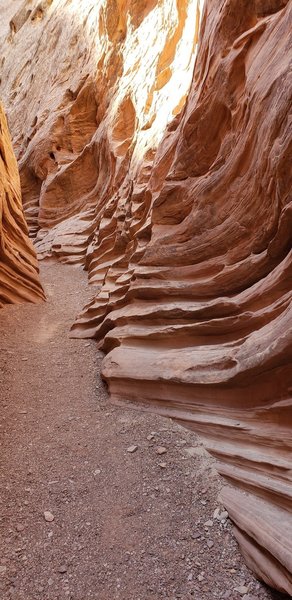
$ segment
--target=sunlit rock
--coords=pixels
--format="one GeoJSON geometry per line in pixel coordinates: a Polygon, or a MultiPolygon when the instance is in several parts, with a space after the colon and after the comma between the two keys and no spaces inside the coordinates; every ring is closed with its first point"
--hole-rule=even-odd
{"type": "Polygon", "coordinates": [[[221,497],[236,526],[235,533],[248,564],[264,581],[282,591],[292,593],[292,330],[291,290],[292,276],[291,251],[291,127],[289,120],[291,81],[289,73],[291,50],[291,3],[263,13],[256,3],[208,2],[202,26],[202,37],[192,86],[184,112],[169,128],[156,154],[149,182],[134,181],[130,196],[118,204],[121,214],[107,211],[97,225],[88,257],[90,279],[101,284],[100,294],[85,310],[73,327],[74,335],[95,336],[108,354],[103,363],[103,372],[113,400],[171,416],[201,435],[208,449],[218,460],[218,469],[237,490],[226,489],[221,497]]]}
{"type": "Polygon", "coordinates": [[[114,212],[122,194],[125,203],[139,172],[143,181],[148,179],[155,151],[167,125],[183,106],[190,86],[194,64],[202,0],[166,1],[146,0],[138,2],[131,0],[75,0],[58,2],[29,0],[8,4],[0,0],[1,14],[7,15],[0,30],[2,45],[2,83],[0,87],[8,114],[20,169],[24,206],[31,234],[36,240],[36,247],[41,257],[53,254],[68,262],[84,262],[87,248],[93,237],[92,221],[98,222],[105,210],[114,212]],[[61,228],[55,226],[67,220],[61,228]]]}

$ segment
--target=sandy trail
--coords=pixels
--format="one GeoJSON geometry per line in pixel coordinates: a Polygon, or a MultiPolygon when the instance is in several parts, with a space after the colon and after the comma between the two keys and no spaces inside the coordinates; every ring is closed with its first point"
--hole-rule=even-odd
{"type": "Polygon", "coordinates": [[[44,305],[10,306],[0,311],[1,486],[0,600],[155,600],[159,598],[209,600],[216,598],[240,599],[244,596],[234,588],[247,585],[251,598],[267,600],[278,596],[257,582],[245,566],[232,537],[229,522],[221,524],[212,517],[218,505],[217,494],[221,483],[215,473],[212,461],[206,456],[195,436],[166,419],[112,406],[108,401],[106,390],[98,374],[101,360],[94,341],[69,339],[69,328],[79,310],[92,294],[84,274],[80,269],[53,263],[42,263],[41,273],[48,299],[44,305]],[[51,511],[54,522],[45,522],[44,511],[51,511]],[[158,446],[166,447],[166,454],[157,455],[158,446]],[[131,454],[126,449],[137,444],[137,450],[131,454]]]}

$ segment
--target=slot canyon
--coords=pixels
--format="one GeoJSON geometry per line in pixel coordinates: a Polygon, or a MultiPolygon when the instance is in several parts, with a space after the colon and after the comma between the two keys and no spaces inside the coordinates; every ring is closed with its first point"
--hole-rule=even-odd
{"type": "MultiPolygon", "coordinates": [[[[123,575],[114,589],[105,574],[104,579],[87,578],[91,587],[70,590],[69,566],[58,571],[69,584],[54,590],[54,575],[48,587],[23,588],[16,574],[10,580],[8,558],[0,563],[1,600],[265,600],[292,597],[292,183],[291,159],[292,0],[0,0],[0,391],[4,427],[3,447],[7,448],[1,486],[5,503],[18,476],[24,490],[34,486],[17,470],[35,436],[35,448],[42,446],[55,449],[56,465],[62,462],[58,452],[65,452],[64,468],[69,469],[69,461],[77,459],[68,448],[78,436],[86,436],[86,459],[96,466],[102,458],[107,472],[102,485],[108,507],[118,501],[129,510],[134,487],[141,485],[153,464],[147,463],[148,445],[157,463],[157,492],[160,485],[171,494],[162,515],[148,522],[160,561],[164,556],[166,573],[175,572],[182,550],[172,549],[173,533],[167,530],[175,494],[191,494],[192,481],[184,492],[185,469],[196,470],[203,494],[198,496],[198,514],[187,503],[178,517],[175,532],[189,538],[194,523],[193,545],[186,544],[184,559],[198,561],[187,574],[185,588],[181,582],[182,568],[159,587],[163,565],[143,562],[141,568],[154,573],[151,586],[139,579],[123,587],[123,575]],[[213,585],[219,568],[211,553],[206,558],[199,544],[209,543],[209,530],[218,522],[218,536],[229,535],[225,556],[238,553],[246,577],[239,578],[231,590],[213,585]],[[48,438],[46,418],[52,418],[61,446],[48,438]],[[16,431],[24,437],[13,475],[12,449],[17,447],[16,431]],[[167,435],[178,441],[171,472],[167,435]],[[32,396],[35,410],[42,410],[36,422],[29,413],[32,396]],[[208,511],[208,486],[214,503],[212,514],[208,511]],[[71,425],[61,427],[58,408],[71,425]],[[147,448],[137,441],[140,425],[147,448]],[[126,446],[119,432],[130,434],[126,446]],[[246,586],[247,572],[254,579],[246,586]],[[18,431],[14,421],[22,415],[18,431]],[[115,448],[124,455],[120,463],[115,448]]],[[[144,535],[129,525],[119,531],[122,512],[107,514],[106,555],[99,570],[108,573],[111,552],[116,553],[116,564],[111,570],[124,573],[118,548],[128,549],[127,561],[144,535]]],[[[82,490],[92,512],[106,510],[85,479],[82,490]]],[[[0,519],[8,549],[11,543],[6,517],[0,519]]],[[[45,447],[39,459],[39,481],[44,481],[45,447]]],[[[17,525],[16,544],[21,548],[22,525],[17,525]]],[[[37,556],[43,572],[46,563],[40,549],[37,556]]],[[[25,577],[37,581],[37,569],[25,577]]],[[[87,526],[94,516],[79,517],[87,526]]],[[[48,503],[41,506],[48,522],[48,503]]],[[[87,533],[82,533],[85,558],[87,533]]],[[[50,479],[59,480],[58,467],[50,479]]],[[[75,476],[85,468],[81,460],[75,476]]]]}

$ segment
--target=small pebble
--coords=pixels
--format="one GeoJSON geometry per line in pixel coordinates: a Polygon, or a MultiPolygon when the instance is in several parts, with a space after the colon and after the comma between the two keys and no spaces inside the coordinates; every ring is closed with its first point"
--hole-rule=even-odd
{"type": "Polygon", "coordinates": [[[63,574],[67,572],[67,567],[65,565],[61,565],[58,570],[59,572],[59,573],[63,574]]]}
{"type": "Polygon", "coordinates": [[[51,522],[54,521],[54,515],[49,511],[44,511],[44,517],[47,522],[51,522]]]}
{"type": "Polygon", "coordinates": [[[133,446],[129,446],[127,449],[127,452],[130,453],[134,453],[136,450],[137,452],[138,446],[134,445],[131,445],[133,446]]]}
{"type": "Polygon", "coordinates": [[[213,525],[213,521],[209,520],[203,524],[207,527],[212,527],[213,525]]]}
{"type": "Polygon", "coordinates": [[[217,516],[218,520],[222,521],[228,518],[229,516],[228,512],[227,511],[223,511],[220,515],[217,516]]]}
{"type": "Polygon", "coordinates": [[[168,450],[164,447],[159,446],[156,450],[156,452],[158,455],[162,455],[166,453],[167,451],[168,450]]]}
{"type": "Polygon", "coordinates": [[[240,595],[244,595],[248,593],[248,588],[245,586],[237,586],[239,587],[235,587],[234,590],[238,592],[240,595]]]}

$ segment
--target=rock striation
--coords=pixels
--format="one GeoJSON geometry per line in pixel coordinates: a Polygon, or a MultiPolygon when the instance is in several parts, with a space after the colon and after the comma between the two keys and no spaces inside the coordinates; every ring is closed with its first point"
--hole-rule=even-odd
{"type": "Polygon", "coordinates": [[[292,222],[291,181],[291,123],[288,118],[291,102],[291,3],[229,2],[207,2],[203,20],[201,40],[193,83],[185,109],[171,125],[156,154],[149,181],[145,185],[138,179],[124,201],[117,204],[120,218],[108,208],[95,231],[95,238],[86,258],[91,280],[101,284],[100,294],[89,305],[73,327],[74,335],[96,336],[107,355],[103,364],[103,373],[115,402],[127,402],[171,416],[200,434],[209,450],[218,460],[218,470],[235,487],[223,490],[222,500],[235,525],[235,533],[248,564],[269,585],[292,594],[292,274],[291,247],[292,222]]]}
{"type": "Polygon", "coordinates": [[[22,208],[19,176],[16,159],[13,152],[6,119],[3,109],[0,103],[0,308],[6,303],[17,303],[25,301],[36,302],[43,300],[44,296],[39,279],[36,255],[28,236],[28,231],[22,208]]]}
{"type": "Polygon", "coordinates": [[[125,403],[172,417],[200,434],[210,452],[218,459],[218,471],[233,485],[222,491],[222,499],[235,525],[235,534],[248,564],[262,580],[281,591],[292,594],[292,284],[291,118],[291,0],[206,0],[201,25],[200,43],[192,80],[201,4],[185,0],[175,2],[118,0],[40,3],[19,2],[19,12],[10,15],[10,32],[6,32],[3,90],[18,154],[26,210],[39,254],[83,264],[100,291],[75,322],[72,333],[75,337],[95,337],[106,354],[102,369],[114,402],[125,403]],[[17,74],[12,66],[22,48],[17,74]]]}
{"type": "Polygon", "coordinates": [[[108,217],[102,215],[117,210],[122,214],[124,209],[119,199],[128,196],[140,170],[142,180],[148,179],[155,151],[167,125],[183,106],[191,81],[194,63],[202,0],[189,0],[165,2],[154,0],[69,0],[15,0],[11,3],[0,0],[1,14],[6,15],[0,30],[2,45],[2,81],[0,89],[9,118],[15,149],[19,164],[24,206],[32,237],[36,237],[36,247],[41,257],[54,255],[64,262],[84,262],[88,247],[95,236],[96,225],[102,219],[104,227],[108,217]]]}

